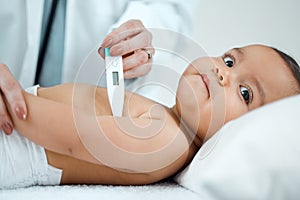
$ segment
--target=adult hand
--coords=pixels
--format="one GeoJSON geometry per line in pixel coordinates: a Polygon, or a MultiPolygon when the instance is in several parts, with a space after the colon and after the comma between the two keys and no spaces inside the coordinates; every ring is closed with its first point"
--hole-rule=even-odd
{"type": "Polygon", "coordinates": [[[16,79],[15,79],[6,65],[0,63],[0,94],[1,92],[0,99],[0,128],[8,135],[12,133],[13,129],[13,123],[8,111],[7,106],[17,115],[19,119],[24,120],[26,119],[27,114],[27,110],[24,98],[22,93],[23,89],[22,88],[16,79]]]}
{"type": "Polygon", "coordinates": [[[139,20],[129,20],[121,25],[119,28],[115,29],[109,34],[105,37],[100,48],[99,47],[98,51],[101,57],[104,58],[104,48],[110,48],[110,55],[113,56],[123,55],[123,60],[124,78],[127,79],[133,78],[145,75],[149,72],[151,68],[151,64],[152,56],[154,53],[154,49],[152,45],[152,34],[144,27],[143,23],[139,20]]]}

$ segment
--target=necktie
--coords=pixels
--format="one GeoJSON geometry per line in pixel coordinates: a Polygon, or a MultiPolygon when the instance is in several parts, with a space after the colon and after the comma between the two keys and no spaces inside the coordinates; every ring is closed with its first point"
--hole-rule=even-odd
{"type": "Polygon", "coordinates": [[[52,86],[60,83],[61,81],[62,66],[63,62],[64,42],[65,13],[66,7],[66,0],[46,0],[44,5],[44,9],[42,26],[41,39],[41,43],[39,55],[35,80],[35,84],[39,84],[42,86],[52,86]]]}

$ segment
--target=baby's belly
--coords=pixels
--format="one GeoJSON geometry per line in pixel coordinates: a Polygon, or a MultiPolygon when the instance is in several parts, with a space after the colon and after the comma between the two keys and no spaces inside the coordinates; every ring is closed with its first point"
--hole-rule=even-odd
{"type": "Polygon", "coordinates": [[[57,168],[62,169],[63,173],[62,172],[61,184],[104,184],[123,185],[146,184],[151,183],[147,179],[147,175],[143,174],[135,173],[128,173],[116,170],[107,166],[98,164],[94,164],[76,159],[71,157],[45,150],[48,160],[48,164],[57,168]]]}
{"type": "Polygon", "coordinates": [[[112,176],[114,175],[112,171],[113,170],[109,170],[104,166],[94,164],[79,160],[71,157],[56,153],[51,151],[45,150],[47,155],[48,163],[50,165],[63,170],[63,172],[61,180],[61,184],[104,184],[108,183],[109,179],[106,179],[107,176],[112,176]]]}

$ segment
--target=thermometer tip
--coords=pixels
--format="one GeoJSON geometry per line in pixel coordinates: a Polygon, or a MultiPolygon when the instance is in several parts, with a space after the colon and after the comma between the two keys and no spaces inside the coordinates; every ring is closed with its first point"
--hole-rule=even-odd
{"type": "Polygon", "coordinates": [[[110,56],[110,48],[104,48],[104,52],[105,56],[110,56]]]}

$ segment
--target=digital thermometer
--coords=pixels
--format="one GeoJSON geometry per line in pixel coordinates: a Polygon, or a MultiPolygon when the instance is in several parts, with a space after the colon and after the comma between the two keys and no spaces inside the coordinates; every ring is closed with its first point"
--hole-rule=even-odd
{"type": "Polygon", "coordinates": [[[114,116],[116,116],[121,117],[123,112],[124,98],[124,82],[123,69],[122,56],[110,56],[110,48],[105,48],[104,51],[105,55],[106,75],[107,90],[108,96],[109,101],[113,115],[114,116]]]}

